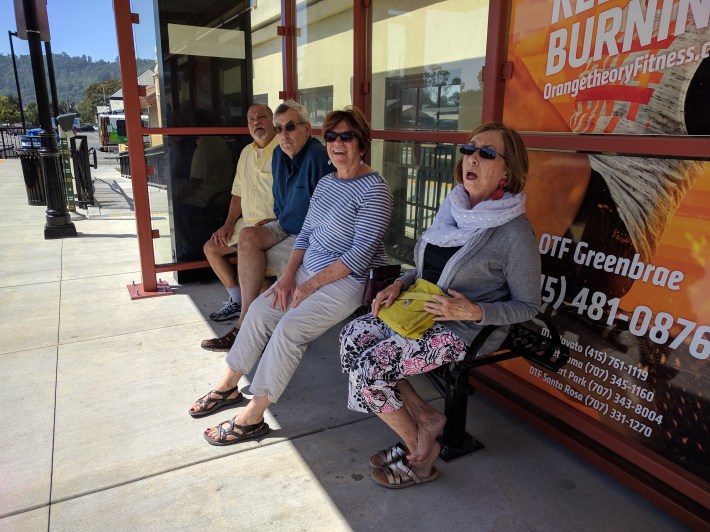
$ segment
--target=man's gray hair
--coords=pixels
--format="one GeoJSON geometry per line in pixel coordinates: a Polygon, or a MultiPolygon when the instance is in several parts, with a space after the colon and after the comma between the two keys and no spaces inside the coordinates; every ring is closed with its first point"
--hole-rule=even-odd
{"type": "Polygon", "coordinates": [[[310,122],[310,118],[308,110],[300,104],[292,100],[286,100],[278,106],[274,112],[274,118],[290,110],[292,110],[296,112],[302,122],[310,122]]]}

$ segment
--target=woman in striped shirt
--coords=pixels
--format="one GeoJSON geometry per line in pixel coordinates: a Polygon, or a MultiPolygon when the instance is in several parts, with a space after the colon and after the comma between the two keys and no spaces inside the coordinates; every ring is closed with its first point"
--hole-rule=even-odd
{"type": "Polygon", "coordinates": [[[203,436],[211,445],[228,445],[263,436],[270,430],[263,417],[267,407],[278,400],[293,375],[309,342],[353,313],[361,304],[366,275],[369,269],[387,263],[382,239],[388,226],[393,205],[392,195],[384,179],[362,160],[371,143],[371,129],[361,111],[353,106],[329,113],[323,124],[324,137],[329,157],[335,170],[320,180],[313,194],[305,221],[283,274],[274,286],[258,298],[251,306],[234,344],[226,358],[227,368],[218,388],[203,399],[207,402],[204,409],[208,414],[241,401],[238,384],[243,375],[251,372],[258,358],[263,357],[249,386],[254,398],[237,416],[205,431],[203,436]]]}

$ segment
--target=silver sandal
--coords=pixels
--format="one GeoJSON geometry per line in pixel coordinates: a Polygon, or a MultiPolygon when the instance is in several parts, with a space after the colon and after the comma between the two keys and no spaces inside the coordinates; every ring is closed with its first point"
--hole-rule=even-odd
{"type": "Polygon", "coordinates": [[[401,442],[397,442],[389,448],[379,451],[370,457],[369,463],[371,467],[376,469],[384,467],[395,462],[400,459],[404,458],[409,451],[407,449],[401,442]]]}
{"type": "Polygon", "coordinates": [[[408,466],[404,464],[403,460],[399,460],[382,468],[377,469],[371,473],[372,479],[378,484],[384,487],[394,489],[399,489],[432,481],[438,478],[438,471],[436,467],[432,466],[430,475],[426,477],[420,477],[413,472],[408,466]],[[377,473],[382,472],[386,478],[382,479],[378,478],[377,473]]]}

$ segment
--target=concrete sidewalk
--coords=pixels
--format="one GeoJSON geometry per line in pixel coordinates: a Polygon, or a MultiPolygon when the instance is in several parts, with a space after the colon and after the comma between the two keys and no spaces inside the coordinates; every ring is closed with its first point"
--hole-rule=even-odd
{"type": "MultiPolygon", "coordinates": [[[[487,445],[485,450],[448,464],[439,461],[440,478],[434,482],[404,490],[384,490],[369,479],[368,456],[397,439],[378,419],[346,410],[346,377],[340,373],[335,328],[311,345],[285,395],[266,415],[274,431],[260,441],[219,448],[205,444],[202,429],[234,415],[233,409],[198,421],[187,416],[187,407],[215,384],[223,369],[223,354],[201,350],[199,340],[226,332],[229,326],[214,324],[206,317],[225,297],[220,283],[175,286],[176,295],[131,301],[125,285],[140,281],[138,250],[128,185],[115,170],[104,169],[98,179],[108,184],[100,211],[76,223],[78,238],[44,241],[45,208],[28,206],[19,160],[0,161],[0,194],[6,204],[0,232],[0,427],[0,530],[439,530],[683,530],[679,523],[528,425],[478,395],[470,399],[468,429],[487,445]]],[[[440,409],[444,403],[423,379],[415,383],[422,394],[440,409]]]]}

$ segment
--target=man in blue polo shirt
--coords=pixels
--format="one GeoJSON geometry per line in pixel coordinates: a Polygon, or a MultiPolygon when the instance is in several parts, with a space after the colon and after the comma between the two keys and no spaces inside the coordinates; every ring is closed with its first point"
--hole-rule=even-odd
{"type": "Polygon", "coordinates": [[[240,317],[234,328],[224,336],[203,341],[201,345],[204,349],[215,351],[227,351],[231,348],[249,306],[261,292],[266,270],[268,249],[270,260],[287,260],[296,238],[302,227],[309,205],[311,196],[320,178],[329,172],[327,152],[321,143],[311,135],[311,127],[308,111],[298,103],[289,100],[279,105],[274,114],[274,129],[278,135],[279,146],[274,149],[272,160],[274,207],[276,219],[264,221],[261,225],[242,228],[239,239],[238,277],[240,281],[242,304],[240,317]]]}

